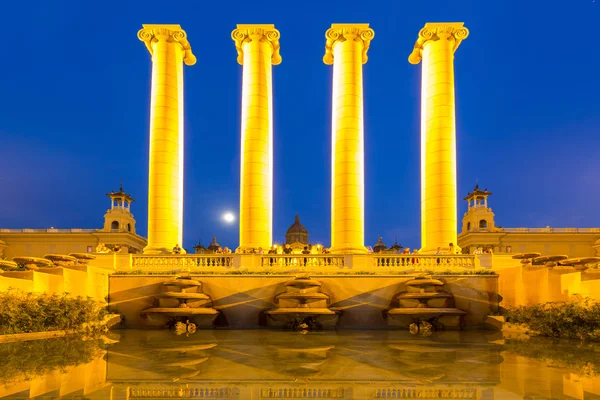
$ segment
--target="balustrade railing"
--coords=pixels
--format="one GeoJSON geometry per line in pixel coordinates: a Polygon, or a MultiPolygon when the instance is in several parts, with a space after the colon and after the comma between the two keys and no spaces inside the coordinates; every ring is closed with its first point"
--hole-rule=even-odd
{"type": "Polygon", "coordinates": [[[194,255],[169,255],[165,256],[157,255],[133,255],[133,268],[158,268],[165,267],[170,269],[202,267],[228,267],[232,266],[233,255],[229,254],[202,255],[192,254],[194,255]]]}
{"type": "Polygon", "coordinates": [[[336,255],[326,254],[322,255],[306,254],[292,254],[288,255],[284,254],[278,254],[268,255],[262,255],[261,264],[262,267],[344,267],[344,255],[336,255]]]}
{"type": "MultiPolygon", "coordinates": [[[[185,255],[132,255],[131,269],[147,269],[151,270],[223,267],[233,267],[234,256],[242,257],[235,263],[237,267],[246,268],[250,267],[271,268],[299,268],[303,267],[320,268],[336,267],[337,268],[348,267],[352,268],[352,265],[346,265],[345,255],[335,254],[323,254],[319,255],[309,254],[272,254],[255,255],[213,254],[189,254],[185,255]],[[254,264],[252,260],[260,260],[260,264],[254,264]]],[[[459,268],[475,268],[475,255],[400,255],[372,254],[373,263],[366,269],[377,268],[419,268],[436,269],[459,268]]],[[[361,269],[357,265],[356,270],[361,269]]]]}
{"type": "Polygon", "coordinates": [[[471,268],[475,266],[475,256],[471,255],[374,255],[374,262],[376,267],[403,267],[426,268],[450,268],[454,267],[467,268],[471,268]]]}

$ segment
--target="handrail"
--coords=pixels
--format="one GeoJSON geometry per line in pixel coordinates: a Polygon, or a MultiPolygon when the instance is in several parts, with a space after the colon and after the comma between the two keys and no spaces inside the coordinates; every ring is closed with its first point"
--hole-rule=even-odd
{"type": "Polygon", "coordinates": [[[261,266],[266,267],[283,267],[300,266],[323,267],[344,267],[344,255],[322,254],[318,255],[314,254],[267,254],[261,256],[261,266]]]}
{"type": "Polygon", "coordinates": [[[204,254],[187,254],[185,255],[133,255],[133,267],[166,267],[170,268],[211,267],[228,267],[232,266],[233,254],[212,254],[208,255],[204,254]]]}
{"type": "Polygon", "coordinates": [[[431,255],[426,255],[416,254],[414,255],[374,255],[374,265],[377,267],[429,267],[433,268],[444,267],[454,267],[471,268],[475,266],[475,255],[453,255],[449,254],[431,255]]]}

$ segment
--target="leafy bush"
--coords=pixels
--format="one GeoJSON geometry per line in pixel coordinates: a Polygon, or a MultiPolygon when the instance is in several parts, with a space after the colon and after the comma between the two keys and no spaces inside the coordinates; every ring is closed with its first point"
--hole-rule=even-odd
{"type": "Polygon", "coordinates": [[[537,305],[503,309],[502,314],[506,317],[506,322],[526,325],[535,335],[558,338],[577,339],[584,341],[600,341],[600,303],[590,299],[586,299],[580,302],[568,302],[546,303],[537,305]]]}
{"type": "Polygon", "coordinates": [[[586,343],[543,338],[536,338],[527,340],[515,339],[507,339],[504,346],[506,350],[510,351],[518,355],[537,360],[551,367],[568,369],[582,376],[594,377],[600,375],[600,345],[593,343],[586,343]]]}
{"type": "Polygon", "coordinates": [[[67,297],[67,295],[26,293],[11,290],[6,292],[0,292],[0,334],[9,334],[50,331],[73,329],[79,329],[84,323],[97,322],[101,321],[107,313],[105,309],[92,299],[76,298],[67,297]]]}
{"type": "Polygon", "coordinates": [[[0,384],[8,383],[17,376],[24,375],[26,379],[31,379],[37,376],[52,372],[57,369],[63,370],[67,367],[89,362],[95,358],[102,355],[101,348],[101,340],[90,340],[84,341],[76,337],[63,337],[59,338],[21,342],[4,343],[0,344],[0,384]]]}

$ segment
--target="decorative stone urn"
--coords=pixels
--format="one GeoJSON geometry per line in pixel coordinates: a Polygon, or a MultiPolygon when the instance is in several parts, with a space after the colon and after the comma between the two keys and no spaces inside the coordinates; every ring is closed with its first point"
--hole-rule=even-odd
{"type": "Polygon", "coordinates": [[[16,262],[12,261],[4,260],[0,260],[0,273],[2,273],[4,271],[10,271],[15,269],[18,268],[18,264],[16,262]]]}
{"type": "Polygon", "coordinates": [[[92,260],[96,258],[96,256],[88,253],[69,253],[69,256],[76,258],[77,264],[86,265],[92,260]]]}
{"type": "Polygon", "coordinates": [[[53,267],[56,265],[48,259],[35,257],[27,257],[24,256],[20,257],[14,257],[12,260],[18,264],[24,265],[27,269],[31,270],[35,270],[41,267],[53,267]]]}
{"type": "Polygon", "coordinates": [[[48,254],[43,257],[53,262],[54,265],[64,267],[71,267],[75,265],[77,261],[77,258],[68,255],[58,254],[48,254]]]}

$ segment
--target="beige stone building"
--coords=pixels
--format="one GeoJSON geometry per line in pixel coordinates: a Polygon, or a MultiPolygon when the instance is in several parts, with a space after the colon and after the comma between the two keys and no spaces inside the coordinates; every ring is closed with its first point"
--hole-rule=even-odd
{"type": "Polygon", "coordinates": [[[458,237],[458,245],[462,248],[464,253],[472,253],[479,247],[492,250],[495,254],[502,253],[512,253],[537,252],[543,255],[567,255],[571,257],[584,257],[600,255],[600,228],[555,228],[551,227],[539,228],[505,228],[496,226],[495,215],[488,205],[488,198],[492,193],[486,189],[482,190],[476,185],[473,192],[469,193],[464,199],[468,202],[468,209],[462,220],[462,230],[458,237]]]}
{"type": "Polygon", "coordinates": [[[146,239],[136,234],[136,222],[131,211],[131,204],[135,201],[129,194],[125,193],[121,185],[119,192],[112,192],[107,194],[111,201],[111,206],[104,215],[104,226],[100,229],[58,229],[53,227],[46,229],[0,229],[0,258],[11,259],[16,256],[27,256],[42,257],[46,254],[58,253],[65,254],[76,252],[83,252],[94,253],[99,243],[103,243],[109,248],[120,247],[119,253],[138,253],[142,252],[147,243],[146,239]]]}

